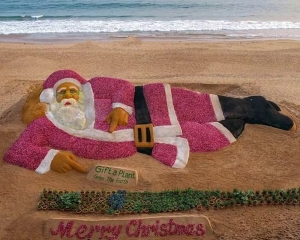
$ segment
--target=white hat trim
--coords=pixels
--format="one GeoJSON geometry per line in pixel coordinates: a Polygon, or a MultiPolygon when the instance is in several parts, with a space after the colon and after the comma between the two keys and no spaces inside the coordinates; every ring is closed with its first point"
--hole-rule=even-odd
{"type": "Polygon", "coordinates": [[[66,78],[62,79],[57,82],[56,83],[53,88],[50,88],[44,89],[40,95],[40,102],[51,103],[54,101],[55,97],[55,92],[58,86],[63,83],[68,82],[72,83],[78,86],[80,91],[81,89],[81,84],[78,80],[71,78],[66,78]]]}
{"type": "Polygon", "coordinates": [[[54,91],[56,91],[57,87],[61,84],[67,82],[73,83],[74,84],[78,86],[80,91],[81,89],[81,84],[78,80],[71,78],[66,78],[62,79],[56,82],[53,88],[54,91]]]}

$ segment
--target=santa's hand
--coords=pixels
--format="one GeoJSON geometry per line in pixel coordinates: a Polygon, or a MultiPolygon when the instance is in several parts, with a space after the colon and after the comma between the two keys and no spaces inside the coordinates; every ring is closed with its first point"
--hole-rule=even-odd
{"type": "Polygon", "coordinates": [[[76,157],[75,156],[72,152],[60,151],[54,157],[51,163],[50,168],[52,170],[59,173],[66,173],[72,170],[75,170],[79,172],[84,173],[86,172],[86,169],[76,161],[76,157]]]}
{"type": "Polygon", "coordinates": [[[115,108],[110,112],[106,118],[106,122],[110,125],[109,132],[112,133],[118,125],[119,126],[125,126],[128,124],[128,120],[129,114],[122,108],[118,107],[116,108],[115,108]]]}

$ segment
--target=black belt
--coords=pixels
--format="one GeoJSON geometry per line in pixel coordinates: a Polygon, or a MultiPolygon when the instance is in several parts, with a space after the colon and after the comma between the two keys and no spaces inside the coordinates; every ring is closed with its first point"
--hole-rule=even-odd
{"type": "MultiPolygon", "coordinates": [[[[138,127],[145,125],[146,126],[145,130],[146,140],[144,141],[150,142],[153,137],[153,133],[152,132],[152,136],[147,124],[151,124],[151,119],[147,105],[143,92],[143,86],[136,86],[135,89],[134,99],[135,113],[136,122],[137,130],[136,129],[137,133],[138,140],[142,141],[143,136],[142,135],[142,129],[138,127]]],[[[151,147],[137,147],[137,151],[144,154],[151,155],[152,153],[153,148],[151,147]]]]}

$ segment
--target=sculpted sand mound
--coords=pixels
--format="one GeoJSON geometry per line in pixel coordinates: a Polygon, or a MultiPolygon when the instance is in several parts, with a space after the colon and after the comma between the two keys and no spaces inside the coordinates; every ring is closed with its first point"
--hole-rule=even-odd
{"type": "MultiPolygon", "coordinates": [[[[299,157],[299,132],[288,132],[260,125],[246,125],[245,130],[237,142],[222,150],[211,153],[191,154],[189,161],[185,169],[173,169],[163,165],[151,157],[137,153],[133,156],[125,159],[96,161],[87,159],[79,159],[80,163],[90,167],[97,163],[136,169],[139,173],[139,181],[137,186],[129,189],[131,191],[162,191],[168,189],[181,189],[192,188],[206,190],[220,189],[226,191],[232,191],[234,187],[243,190],[251,189],[256,190],[262,190],[266,188],[277,189],[297,188],[300,181],[300,171],[298,167],[299,157]]],[[[117,189],[110,186],[105,186],[87,180],[85,174],[80,174],[74,171],[66,174],[59,174],[51,171],[43,175],[39,175],[32,171],[2,162],[0,173],[2,177],[1,184],[1,194],[6,199],[1,206],[1,212],[6,224],[2,230],[3,239],[42,239],[44,221],[50,218],[68,217],[74,219],[73,213],[51,211],[43,212],[37,210],[38,197],[44,188],[73,191],[90,190],[100,190],[111,191],[117,189]]],[[[298,236],[297,227],[297,220],[291,222],[281,218],[287,215],[296,217],[300,212],[299,206],[260,206],[256,207],[238,207],[233,209],[215,210],[201,210],[201,214],[208,216],[216,233],[215,237],[223,236],[227,239],[245,239],[251,236],[257,239],[267,233],[279,236],[290,231],[298,236]]],[[[1,150],[2,158],[5,151],[19,135],[25,126],[21,121],[21,114],[25,101],[25,97],[1,115],[1,136],[5,137],[1,144],[1,150]]],[[[195,90],[231,95],[243,93],[242,89],[235,85],[180,84],[181,87],[185,87],[195,90]]],[[[39,91],[39,84],[32,84],[31,93],[27,99],[27,113],[38,104],[34,101],[35,91],[39,91]]],[[[99,215],[88,214],[79,216],[83,219],[99,219],[99,215]]],[[[109,219],[110,215],[104,215],[104,219],[109,219]]],[[[294,112],[299,111],[290,105],[294,112]]],[[[195,210],[188,213],[199,213],[195,210]]],[[[296,120],[296,115],[292,114],[296,120]]]]}

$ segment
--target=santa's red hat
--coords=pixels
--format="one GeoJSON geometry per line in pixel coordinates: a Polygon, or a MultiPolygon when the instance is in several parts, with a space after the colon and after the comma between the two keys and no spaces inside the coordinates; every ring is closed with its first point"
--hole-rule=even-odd
{"type": "Polygon", "coordinates": [[[88,81],[74,71],[72,70],[58,70],[53,73],[47,78],[43,84],[43,86],[44,90],[42,92],[40,96],[40,100],[41,102],[50,103],[54,101],[55,97],[56,88],[61,84],[65,82],[69,82],[73,83],[79,87],[79,89],[81,89],[81,85],[86,83],[88,81]]]}

